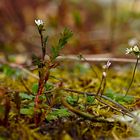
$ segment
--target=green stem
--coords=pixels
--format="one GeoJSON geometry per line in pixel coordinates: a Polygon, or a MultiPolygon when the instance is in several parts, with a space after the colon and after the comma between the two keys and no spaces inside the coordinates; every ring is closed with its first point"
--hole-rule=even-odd
{"type": "Polygon", "coordinates": [[[42,59],[44,62],[46,50],[45,49],[43,37],[42,31],[38,32],[40,33],[41,41],[42,53],[42,59]]]}
{"type": "Polygon", "coordinates": [[[135,64],[135,66],[133,72],[132,78],[129,85],[125,94],[125,97],[127,95],[131,87],[134,80],[135,75],[137,66],[138,65],[139,57],[138,55],[137,60],[135,64]]]}
{"type": "MultiPolygon", "coordinates": [[[[103,73],[102,76],[102,77],[99,88],[98,89],[97,93],[95,97],[96,98],[100,92],[100,96],[102,96],[104,92],[106,85],[106,77],[103,73]],[[102,87],[102,91],[101,89],[102,87]]],[[[107,74],[107,70],[106,68],[104,72],[107,74]]]]}
{"type": "Polygon", "coordinates": [[[101,78],[100,86],[99,87],[96,95],[98,96],[98,94],[99,94],[102,87],[102,84],[104,80],[104,76],[102,74],[102,80],[101,78]]]}

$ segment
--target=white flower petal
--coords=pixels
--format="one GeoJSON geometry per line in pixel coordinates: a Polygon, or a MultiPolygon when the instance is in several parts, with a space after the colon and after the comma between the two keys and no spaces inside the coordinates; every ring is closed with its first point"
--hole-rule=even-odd
{"type": "Polygon", "coordinates": [[[133,49],[132,48],[128,49],[130,48],[126,48],[126,54],[129,54],[133,52],[133,49]]]}
{"type": "Polygon", "coordinates": [[[106,64],[106,65],[103,66],[103,69],[108,69],[110,67],[111,63],[109,60],[108,60],[106,64]]]}
{"type": "Polygon", "coordinates": [[[133,51],[136,52],[140,52],[139,48],[137,48],[139,47],[135,45],[133,48],[133,51]]]}
{"type": "Polygon", "coordinates": [[[110,67],[111,63],[109,60],[106,65],[108,69],[110,67]]]}
{"type": "Polygon", "coordinates": [[[38,26],[43,26],[44,22],[42,20],[38,19],[39,20],[35,20],[35,24],[38,26]]]}

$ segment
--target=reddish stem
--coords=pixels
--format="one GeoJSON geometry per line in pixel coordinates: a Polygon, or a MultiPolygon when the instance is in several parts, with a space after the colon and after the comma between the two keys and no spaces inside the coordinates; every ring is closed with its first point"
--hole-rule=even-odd
{"type": "Polygon", "coordinates": [[[42,93],[45,85],[47,81],[49,78],[49,71],[47,71],[44,79],[41,79],[40,77],[39,81],[39,85],[37,94],[35,98],[35,102],[34,100],[35,104],[35,109],[34,107],[35,116],[35,121],[36,127],[38,125],[40,121],[40,117],[38,112],[36,111],[38,111],[40,102],[39,97],[42,93]]]}

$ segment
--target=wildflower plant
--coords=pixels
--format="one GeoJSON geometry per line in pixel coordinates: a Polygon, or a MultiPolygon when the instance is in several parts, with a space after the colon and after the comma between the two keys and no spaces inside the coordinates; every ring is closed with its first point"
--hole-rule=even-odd
{"type": "Polygon", "coordinates": [[[110,61],[106,61],[108,62],[103,66],[102,78],[101,79],[100,85],[96,94],[98,96],[100,94],[102,96],[105,89],[106,84],[106,80],[107,72],[110,66],[111,66],[111,62],[110,61]]]}
{"type": "Polygon", "coordinates": [[[137,66],[139,61],[140,55],[140,49],[138,45],[136,44],[138,44],[136,40],[132,40],[131,43],[129,40],[129,45],[131,45],[131,48],[127,48],[126,50],[126,54],[134,54],[136,57],[136,61],[132,76],[132,78],[129,85],[125,94],[125,97],[127,95],[134,80],[135,75],[137,66]]]}
{"type": "Polygon", "coordinates": [[[50,74],[50,70],[58,65],[58,62],[56,60],[59,55],[60,52],[64,47],[67,43],[70,38],[71,38],[73,34],[72,33],[69,29],[65,28],[63,32],[63,33],[60,34],[60,39],[59,37],[58,43],[50,48],[51,51],[49,55],[46,51],[48,39],[48,36],[44,36],[43,32],[45,31],[44,26],[44,22],[42,20],[38,19],[39,20],[35,20],[35,23],[37,27],[38,31],[40,35],[41,41],[41,48],[42,54],[41,58],[35,55],[33,55],[33,64],[37,66],[38,68],[39,81],[38,82],[38,88],[36,96],[34,101],[35,103],[34,109],[35,119],[35,124],[38,125],[41,119],[41,112],[42,108],[40,107],[41,101],[41,99],[40,98],[43,93],[45,89],[45,86],[49,78],[50,74]],[[47,60],[45,60],[45,55],[49,56],[47,60]]]}

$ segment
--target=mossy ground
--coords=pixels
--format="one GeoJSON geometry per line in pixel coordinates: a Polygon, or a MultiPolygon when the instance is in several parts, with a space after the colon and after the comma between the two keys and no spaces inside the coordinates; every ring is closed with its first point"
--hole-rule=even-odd
{"type": "MultiPolygon", "coordinates": [[[[113,118],[114,115],[121,115],[121,113],[116,111],[108,106],[108,103],[115,107],[117,106],[111,104],[109,101],[103,100],[106,104],[102,103],[91,96],[78,94],[57,89],[53,90],[61,83],[63,88],[72,89],[79,91],[85,92],[96,93],[99,87],[103,69],[101,68],[104,63],[100,64],[91,64],[92,70],[88,63],[74,62],[68,61],[70,62],[63,62],[58,68],[51,71],[51,76],[49,80],[45,91],[50,90],[52,91],[43,95],[46,95],[42,97],[43,109],[45,116],[46,117],[42,117],[42,120],[40,124],[37,128],[34,125],[33,107],[34,105],[34,96],[37,86],[36,88],[37,79],[19,69],[15,69],[11,68],[7,65],[1,65],[0,80],[1,85],[0,88],[0,102],[1,100],[0,111],[1,121],[2,125],[0,127],[0,139],[4,140],[9,139],[18,140],[16,139],[28,140],[37,140],[41,139],[48,140],[72,140],[107,139],[124,139],[130,137],[139,136],[132,127],[126,123],[121,122],[117,120],[113,120],[112,122],[97,122],[83,117],[72,112],[62,104],[61,99],[62,96],[65,96],[68,103],[73,107],[84,112],[92,114],[97,119],[99,118],[105,120],[109,118],[113,118]],[[4,120],[6,111],[9,105],[8,119],[4,120]],[[21,81],[21,74],[22,78],[23,81],[21,81]],[[5,121],[6,124],[2,123],[5,121]]],[[[127,97],[124,96],[130,82],[133,69],[133,64],[112,64],[107,74],[107,83],[105,88],[104,95],[121,104],[131,111],[135,110],[139,108],[139,97],[140,99],[139,90],[140,92],[139,77],[140,77],[139,66],[136,73],[134,82],[129,92],[127,97]]],[[[32,72],[36,75],[36,70],[32,72]]]]}

